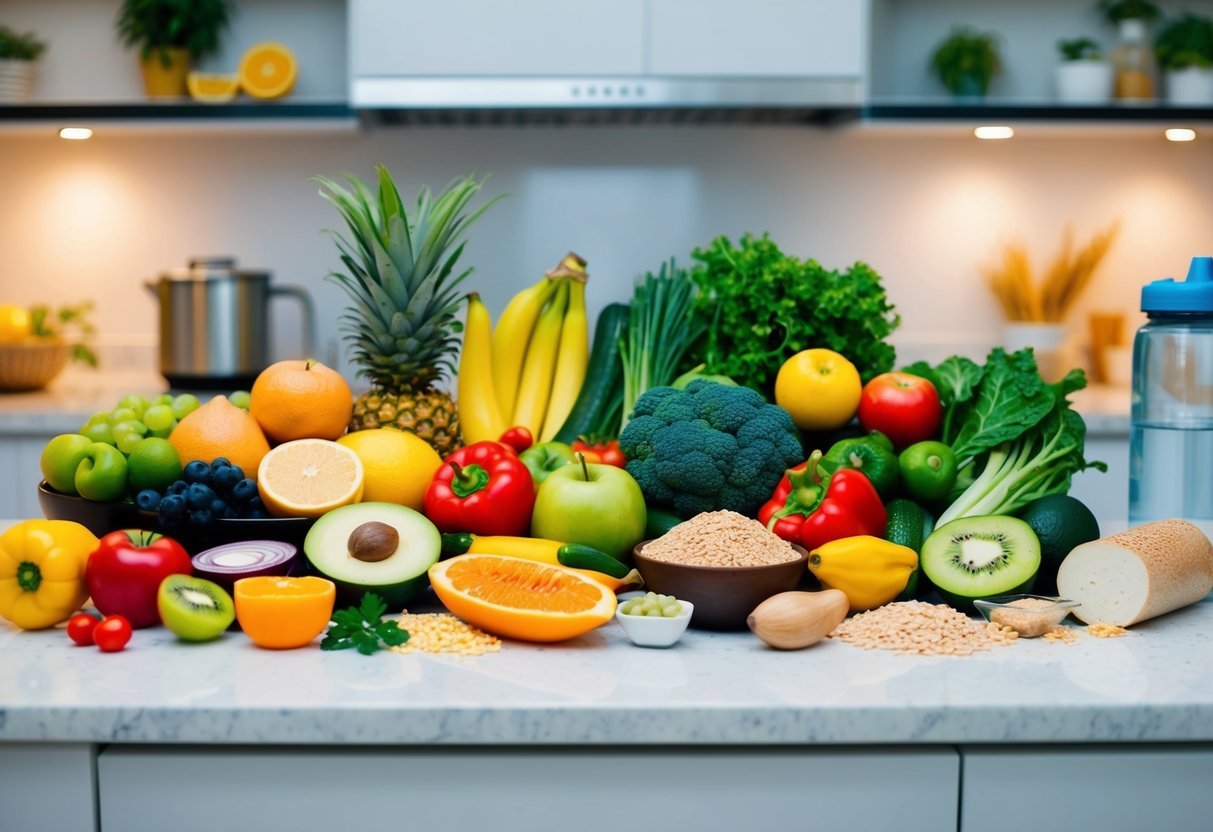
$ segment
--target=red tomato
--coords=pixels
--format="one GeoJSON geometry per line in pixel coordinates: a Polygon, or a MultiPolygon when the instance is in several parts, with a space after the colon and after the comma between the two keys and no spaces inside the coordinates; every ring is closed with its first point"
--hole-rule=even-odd
{"type": "Polygon", "coordinates": [[[93,632],[93,639],[102,652],[116,652],[122,650],[129,641],[132,634],[132,628],[130,622],[121,615],[110,615],[97,624],[93,632]]]}
{"type": "Polygon", "coordinates": [[[94,631],[99,622],[98,618],[90,614],[84,613],[77,613],[70,618],[67,624],[67,634],[74,643],[80,646],[86,646],[94,644],[94,631]]]}
{"type": "Polygon", "coordinates": [[[519,453],[527,450],[534,445],[534,439],[530,430],[524,426],[516,426],[508,429],[502,434],[499,440],[500,442],[513,448],[519,453]]]}
{"type": "Polygon", "coordinates": [[[599,463],[621,468],[626,466],[626,459],[621,451],[617,440],[602,440],[591,438],[581,437],[571,445],[573,453],[581,452],[587,454],[587,461],[596,461],[589,459],[590,454],[596,455],[599,463]]]}
{"type": "Polygon", "coordinates": [[[896,448],[900,449],[917,442],[934,438],[939,427],[942,415],[941,403],[934,385],[926,379],[906,373],[890,372],[875,377],[863,387],[858,408],[859,423],[867,431],[880,431],[890,439],[896,448]]]}
{"type": "Polygon", "coordinates": [[[145,531],[128,529],[109,533],[100,539],[98,548],[90,555],[86,568],[86,584],[95,606],[104,615],[123,615],[135,629],[160,624],[157,599],[160,583],[170,574],[192,574],[192,562],[184,547],[170,538],[145,531]]]}

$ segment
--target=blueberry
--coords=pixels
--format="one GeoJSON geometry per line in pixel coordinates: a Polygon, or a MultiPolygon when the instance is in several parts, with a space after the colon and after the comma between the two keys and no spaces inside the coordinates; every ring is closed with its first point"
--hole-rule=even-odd
{"type": "Polygon", "coordinates": [[[244,515],[245,519],[266,519],[267,516],[265,511],[260,509],[253,510],[251,509],[246,509],[244,515]]]}
{"type": "Polygon", "coordinates": [[[199,510],[191,510],[188,515],[188,520],[191,526],[206,526],[210,525],[213,519],[212,512],[208,509],[203,509],[199,510]]]}
{"type": "Polygon", "coordinates": [[[228,467],[232,467],[232,464],[230,460],[224,457],[219,457],[212,460],[211,465],[212,470],[217,468],[228,467]]]}
{"type": "Polygon", "coordinates": [[[184,468],[183,477],[187,483],[194,483],[209,484],[211,476],[211,467],[206,463],[200,460],[195,460],[188,463],[184,468]]]}
{"type": "Polygon", "coordinates": [[[241,480],[233,486],[229,495],[231,500],[238,504],[246,504],[251,500],[258,497],[258,492],[256,484],[253,480],[245,478],[241,480]]]}
{"type": "Polygon", "coordinates": [[[229,465],[218,469],[212,469],[212,485],[216,491],[225,494],[229,494],[236,484],[244,479],[243,472],[238,468],[229,465]]]}
{"type": "Polygon", "coordinates": [[[241,515],[240,510],[236,507],[231,505],[227,505],[222,514],[222,519],[228,520],[239,519],[241,515]]]}
{"type": "Polygon", "coordinates": [[[214,492],[209,486],[199,483],[195,483],[190,485],[186,493],[186,501],[188,506],[191,510],[208,509],[215,498],[214,492]]]}
{"type": "Polygon", "coordinates": [[[139,509],[145,511],[156,511],[160,505],[161,497],[159,493],[151,489],[144,489],[137,494],[135,502],[139,509]]]}
{"type": "Polygon", "coordinates": [[[176,494],[168,494],[160,500],[158,508],[161,521],[174,521],[179,520],[184,516],[186,509],[186,500],[182,495],[176,494]]]}
{"type": "Polygon", "coordinates": [[[227,508],[227,504],[222,499],[216,498],[211,502],[209,509],[214,517],[218,518],[223,516],[227,508]]]}
{"type": "Polygon", "coordinates": [[[166,494],[173,495],[184,495],[190,484],[183,480],[179,480],[172,483],[166,490],[166,494]]]}

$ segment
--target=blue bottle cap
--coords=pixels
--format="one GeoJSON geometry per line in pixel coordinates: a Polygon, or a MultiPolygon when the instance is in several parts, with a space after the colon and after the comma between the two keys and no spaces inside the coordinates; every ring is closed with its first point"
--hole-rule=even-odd
{"type": "Polygon", "coordinates": [[[1192,259],[1186,280],[1178,282],[1172,278],[1165,278],[1148,283],[1142,288],[1141,305],[1142,312],[1209,313],[1213,313],[1213,257],[1201,256],[1192,259]]]}

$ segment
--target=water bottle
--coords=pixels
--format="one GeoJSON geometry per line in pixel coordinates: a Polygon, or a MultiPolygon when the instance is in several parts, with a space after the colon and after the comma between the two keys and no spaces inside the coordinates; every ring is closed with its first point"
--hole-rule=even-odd
{"type": "Polygon", "coordinates": [[[1141,306],[1149,320],[1136,334],[1133,351],[1130,457],[1129,520],[1131,526],[1158,519],[1181,518],[1199,525],[1206,534],[1213,535],[1213,257],[1193,258],[1186,280],[1161,279],[1143,286],[1141,306]]]}

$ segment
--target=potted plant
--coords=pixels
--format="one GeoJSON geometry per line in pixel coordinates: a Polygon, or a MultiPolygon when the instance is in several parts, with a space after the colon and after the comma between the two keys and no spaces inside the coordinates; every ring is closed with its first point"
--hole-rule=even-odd
{"type": "Polygon", "coordinates": [[[1114,71],[1114,94],[1116,99],[1131,102],[1149,101],[1154,98],[1156,70],[1153,53],[1148,44],[1147,32],[1148,24],[1160,16],[1159,7],[1150,0],[1099,0],[1098,7],[1108,21],[1119,28],[1119,42],[1111,54],[1114,71]]]}
{"type": "Polygon", "coordinates": [[[1106,104],[1111,98],[1113,76],[1111,67],[1103,58],[1099,45],[1091,38],[1084,37],[1057,42],[1061,62],[1054,68],[1055,84],[1058,100],[1064,104],[1106,104]]]}
{"type": "Polygon", "coordinates": [[[186,94],[186,82],[191,60],[197,60],[216,51],[219,44],[219,35],[228,23],[230,11],[228,0],[123,0],[117,21],[117,31],[126,47],[140,47],[140,62],[146,94],[150,97],[178,97],[186,94]]]}
{"type": "Polygon", "coordinates": [[[1213,20],[1188,13],[1166,24],[1159,33],[1155,42],[1155,52],[1160,67],[1165,73],[1167,102],[1174,105],[1207,106],[1213,103],[1213,20]]]}
{"type": "Polygon", "coordinates": [[[0,102],[11,103],[23,103],[28,99],[33,77],[34,63],[46,48],[46,44],[38,39],[34,32],[21,34],[5,26],[0,26],[0,102]]]}
{"type": "Polygon", "coordinates": [[[931,65],[945,87],[957,98],[980,98],[986,95],[991,79],[1001,70],[1001,65],[996,36],[990,33],[983,33],[967,27],[956,27],[948,37],[938,45],[932,56],[931,65]]]}

